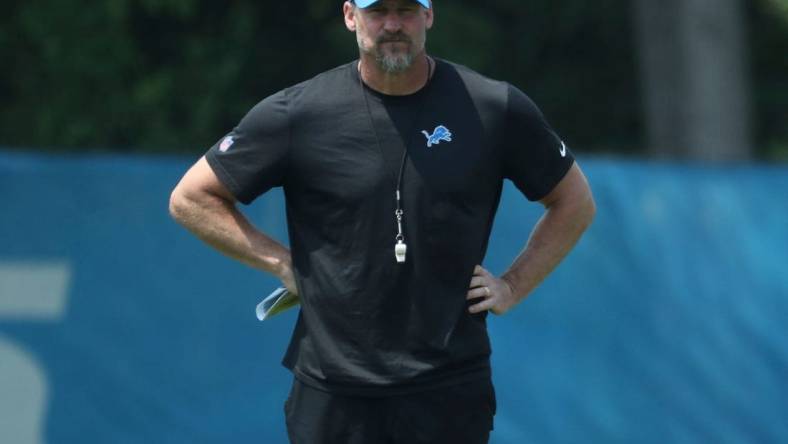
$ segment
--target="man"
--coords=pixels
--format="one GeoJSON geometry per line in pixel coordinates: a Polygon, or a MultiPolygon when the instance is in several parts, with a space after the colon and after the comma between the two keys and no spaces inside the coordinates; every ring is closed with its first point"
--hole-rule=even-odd
{"type": "Polygon", "coordinates": [[[343,4],[345,25],[357,38],[361,58],[266,98],[253,108],[234,130],[218,142],[186,174],[172,194],[170,210],[175,218],[207,243],[248,265],[275,275],[302,300],[299,317],[283,364],[295,374],[286,409],[288,434],[293,443],[487,443],[496,407],[489,366],[490,347],[486,327],[487,311],[503,315],[530,293],[566,255],[591,221],[595,210],[588,184],[572,156],[527,96],[507,83],[490,80],[462,66],[429,57],[425,51],[426,34],[435,17],[429,0],[359,0],[343,4]],[[523,251],[500,278],[481,267],[504,179],[511,179],[529,199],[541,202],[546,209],[523,251]],[[291,251],[253,227],[235,207],[236,200],[246,204],[276,185],[284,188],[291,251]]]}

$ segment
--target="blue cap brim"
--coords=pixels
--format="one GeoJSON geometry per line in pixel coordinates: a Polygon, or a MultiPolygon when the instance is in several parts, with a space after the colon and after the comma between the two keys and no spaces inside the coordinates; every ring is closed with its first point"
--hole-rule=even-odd
{"type": "MultiPolygon", "coordinates": [[[[378,2],[380,0],[355,0],[355,4],[359,7],[362,8],[366,8],[378,2]]],[[[430,1],[428,0],[413,0],[420,4],[424,7],[429,9],[430,7],[430,1]]]]}

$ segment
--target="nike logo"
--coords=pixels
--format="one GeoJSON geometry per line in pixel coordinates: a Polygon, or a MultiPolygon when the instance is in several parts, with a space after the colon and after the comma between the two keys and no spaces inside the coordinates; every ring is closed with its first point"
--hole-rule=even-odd
{"type": "Polygon", "coordinates": [[[566,146],[563,141],[561,141],[561,145],[560,152],[562,158],[565,157],[566,157],[567,150],[566,146]]]}

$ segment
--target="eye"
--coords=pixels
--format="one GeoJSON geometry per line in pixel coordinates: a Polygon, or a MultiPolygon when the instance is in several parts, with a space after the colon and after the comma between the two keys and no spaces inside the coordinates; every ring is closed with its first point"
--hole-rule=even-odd
{"type": "Polygon", "coordinates": [[[403,16],[411,17],[415,15],[419,12],[419,7],[413,6],[409,6],[407,7],[403,7],[398,9],[398,13],[403,16]]]}

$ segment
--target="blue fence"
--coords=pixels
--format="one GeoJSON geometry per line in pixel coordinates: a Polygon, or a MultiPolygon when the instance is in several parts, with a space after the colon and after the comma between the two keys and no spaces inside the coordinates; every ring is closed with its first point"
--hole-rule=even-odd
{"type": "MultiPolygon", "coordinates": [[[[490,317],[498,411],[491,443],[788,443],[788,341],[788,198],[788,169],[762,166],[720,167],[656,164],[605,159],[582,159],[582,165],[593,186],[598,206],[597,220],[570,257],[530,298],[505,317],[490,317]]],[[[163,443],[286,442],[282,406],[292,377],[280,364],[296,315],[292,312],[261,324],[254,316],[255,303],[277,282],[211,251],[170,220],[166,210],[169,192],[194,158],[86,156],[66,157],[24,154],[0,151],[0,429],[2,443],[163,443]]],[[[540,211],[507,184],[485,264],[497,273],[503,270],[523,245],[540,211]]],[[[271,192],[244,210],[263,230],[286,241],[281,192],[271,192]]]]}

